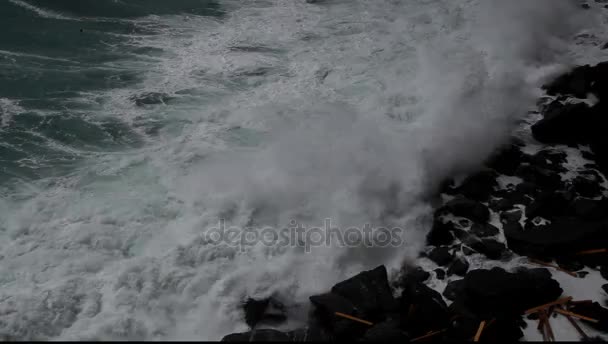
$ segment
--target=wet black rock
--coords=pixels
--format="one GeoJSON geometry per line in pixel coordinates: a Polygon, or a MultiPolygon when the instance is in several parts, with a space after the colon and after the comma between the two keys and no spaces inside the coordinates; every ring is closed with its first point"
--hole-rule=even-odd
{"type": "Polygon", "coordinates": [[[487,171],[482,171],[466,178],[460,186],[456,189],[458,193],[470,199],[478,201],[487,201],[494,190],[498,185],[496,181],[497,173],[491,170],[485,170],[487,171]]]}
{"type": "Polygon", "coordinates": [[[375,269],[363,272],[349,279],[335,285],[330,291],[351,301],[355,307],[363,313],[365,317],[374,321],[382,318],[384,313],[395,309],[395,301],[388,281],[387,272],[385,266],[380,266],[375,269]]]}
{"type": "Polygon", "coordinates": [[[605,219],[608,215],[608,199],[596,200],[587,199],[583,198],[578,198],[572,202],[569,206],[568,214],[580,219],[585,220],[598,220],[605,219]]]}
{"type": "Polygon", "coordinates": [[[564,217],[554,217],[552,222],[543,226],[526,226],[526,230],[513,226],[505,226],[504,231],[505,236],[510,249],[518,254],[549,258],[571,254],[591,248],[602,247],[607,247],[608,241],[608,233],[605,223],[585,221],[580,219],[564,217]]]}
{"type": "Polygon", "coordinates": [[[494,260],[500,260],[508,254],[505,244],[499,242],[493,239],[483,239],[481,240],[477,240],[470,244],[470,247],[476,251],[484,255],[488,258],[494,260]]]}
{"type": "Polygon", "coordinates": [[[602,193],[601,178],[597,175],[590,174],[585,176],[578,176],[572,180],[572,186],[574,191],[582,197],[593,198],[600,196],[602,193]]]}
{"type": "Polygon", "coordinates": [[[563,183],[562,182],[560,174],[556,172],[533,165],[527,163],[522,165],[516,170],[516,175],[523,179],[525,181],[536,185],[544,190],[557,190],[561,189],[563,183]]]}
{"type": "Polygon", "coordinates": [[[495,236],[499,234],[499,229],[496,227],[488,223],[480,224],[477,223],[472,225],[471,229],[471,233],[480,238],[490,237],[495,236]]]}
{"type": "Polygon", "coordinates": [[[408,333],[401,328],[401,321],[398,319],[391,319],[374,325],[364,334],[363,341],[384,342],[409,342],[410,337],[408,333]]]}
{"type": "Polygon", "coordinates": [[[455,302],[465,307],[479,317],[487,319],[498,317],[520,316],[526,309],[552,301],[560,297],[562,290],[557,281],[553,280],[549,271],[545,269],[520,269],[512,274],[500,268],[494,268],[490,270],[474,270],[469,272],[463,280],[463,286],[455,302]]]}
{"type": "Polygon", "coordinates": [[[543,87],[549,95],[555,95],[559,94],[570,95],[582,99],[587,97],[587,93],[591,92],[591,84],[593,81],[593,69],[588,65],[577,67],[567,73],[562,75],[543,87]]]}
{"type": "Polygon", "coordinates": [[[442,246],[441,247],[437,247],[433,249],[432,250],[428,255],[428,258],[440,266],[445,266],[449,265],[452,261],[454,257],[450,251],[449,247],[442,246]]]}
{"type": "Polygon", "coordinates": [[[582,303],[576,305],[570,309],[572,312],[586,316],[590,318],[598,320],[598,322],[592,322],[584,320],[580,320],[587,325],[596,329],[603,332],[608,332],[608,309],[603,307],[597,302],[591,303],[582,303]]]}
{"type": "Polygon", "coordinates": [[[552,109],[550,112],[546,113],[544,118],[534,124],[531,128],[533,136],[538,142],[554,144],[556,143],[565,144],[575,144],[588,142],[588,138],[585,135],[591,130],[590,126],[594,120],[594,110],[584,103],[577,103],[575,104],[564,104],[561,107],[552,109]]]}
{"type": "Polygon", "coordinates": [[[412,281],[419,282],[424,282],[430,278],[431,274],[420,267],[413,267],[408,265],[403,268],[399,277],[397,281],[397,286],[400,287],[404,286],[408,282],[412,281]]]}
{"type": "Polygon", "coordinates": [[[261,322],[270,323],[279,323],[285,321],[286,319],[283,305],[275,299],[270,298],[258,300],[250,298],[243,304],[243,309],[245,313],[245,322],[252,328],[261,322]]]}
{"type": "Polygon", "coordinates": [[[513,176],[515,172],[523,160],[524,155],[518,146],[513,144],[510,144],[500,149],[486,162],[486,166],[493,169],[499,173],[504,175],[513,176]]]}
{"type": "Polygon", "coordinates": [[[436,212],[436,215],[449,214],[453,214],[453,215],[467,218],[475,222],[482,223],[487,222],[490,216],[489,210],[486,206],[481,203],[464,197],[458,196],[453,199],[447,203],[441,208],[436,212]]]}
{"type": "Polygon", "coordinates": [[[505,211],[501,213],[500,214],[500,218],[502,223],[515,222],[519,222],[523,215],[522,211],[518,209],[516,210],[505,211]]]}
{"type": "Polygon", "coordinates": [[[361,318],[366,316],[357,309],[351,301],[341,296],[334,293],[326,293],[326,294],[311,296],[310,301],[315,306],[313,314],[314,321],[321,325],[326,332],[331,334],[331,337],[341,339],[352,339],[359,338],[369,329],[367,325],[352,321],[336,315],[337,312],[361,318]]]}
{"type": "Polygon", "coordinates": [[[423,335],[431,331],[441,330],[447,326],[449,318],[447,310],[447,306],[441,295],[436,291],[421,283],[413,282],[406,285],[401,295],[401,309],[403,313],[402,324],[406,331],[413,337],[423,335]]]}
{"type": "Polygon", "coordinates": [[[462,291],[464,287],[464,279],[460,279],[462,280],[456,280],[449,282],[444,290],[443,295],[445,298],[453,302],[462,291]]]}
{"type": "Polygon", "coordinates": [[[446,276],[446,274],[445,270],[441,269],[442,268],[438,268],[434,270],[435,274],[436,274],[436,278],[439,280],[444,280],[446,276]]]}
{"type": "Polygon", "coordinates": [[[448,272],[447,270],[448,275],[452,275],[465,276],[469,268],[469,264],[467,260],[464,258],[460,257],[460,258],[455,259],[449,267],[448,272]]]}
{"type": "Polygon", "coordinates": [[[438,218],[435,218],[431,231],[427,235],[427,244],[435,246],[446,245],[451,244],[454,240],[452,233],[455,228],[455,224],[450,221],[444,223],[442,219],[438,218]]]}

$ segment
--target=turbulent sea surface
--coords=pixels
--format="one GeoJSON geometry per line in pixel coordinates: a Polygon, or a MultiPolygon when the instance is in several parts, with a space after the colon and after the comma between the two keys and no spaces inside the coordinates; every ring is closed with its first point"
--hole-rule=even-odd
{"type": "Polygon", "coordinates": [[[585,30],[593,30],[601,19],[566,0],[328,0],[310,4],[303,0],[4,0],[0,2],[0,339],[139,339],[216,340],[229,333],[247,330],[240,306],[244,298],[274,296],[287,305],[290,329],[304,321],[308,297],[361,270],[385,263],[391,269],[415,257],[424,240],[432,210],[430,196],[442,179],[478,166],[533,106],[543,79],[584,58],[586,63],[595,62],[574,37],[585,30]],[[309,225],[320,225],[328,217],[336,226],[398,226],[406,229],[405,242],[399,247],[372,250],[364,245],[317,247],[307,253],[300,247],[271,247],[259,243],[237,247],[210,242],[205,233],[223,218],[231,227],[266,226],[279,229],[294,220],[309,225]]]}

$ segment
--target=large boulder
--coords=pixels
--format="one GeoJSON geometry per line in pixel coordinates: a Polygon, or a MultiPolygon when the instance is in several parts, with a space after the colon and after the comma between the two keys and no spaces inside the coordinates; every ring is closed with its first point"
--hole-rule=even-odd
{"type": "Polygon", "coordinates": [[[383,314],[395,310],[395,301],[388,280],[386,266],[380,266],[375,269],[363,272],[349,279],[335,285],[331,290],[332,293],[342,296],[348,300],[369,319],[373,321],[383,318],[383,314]]]}
{"type": "Polygon", "coordinates": [[[446,328],[449,320],[448,308],[442,297],[438,292],[419,282],[412,281],[411,283],[407,283],[404,288],[401,295],[401,306],[403,326],[412,337],[423,335],[431,331],[440,330],[446,328]]]}
{"type": "Polygon", "coordinates": [[[459,193],[470,199],[478,201],[487,201],[490,197],[491,194],[498,185],[496,179],[498,175],[492,170],[485,170],[477,173],[466,178],[456,190],[459,193]]]}
{"type": "Polygon", "coordinates": [[[545,269],[522,269],[514,273],[510,273],[500,268],[494,268],[490,270],[474,270],[469,272],[463,280],[460,293],[456,297],[455,303],[483,319],[502,318],[516,316],[520,316],[526,309],[552,301],[560,297],[562,290],[557,282],[551,278],[551,273],[545,269]]]}
{"type": "Polygon", "coordinates": [[[251,328],[255,327],[259,323],[279,323],[285,321],[286,317],[283,304],[272,298],[258,299],[248,298],[244,304],[243,308],[245,315],[245,321],[251,328]]]}
{"type": "Polygon", "coordinates": [[[533,256],[539,258],[550,258],[568,255],[587,249],[608,247],[608,232],[606,223],[589,221],[568,217],[557,217],[552,219],[551,223],[540,226],[528,226],[524,229],[516,226],[505,226],[504,232],[509,248],[513,251],[519,254],[533,256]]]}
{"type": "Polygon", "coordinates": [[[455,216],[465,217],[475,222],[484,223],[488,221],[490,216],[490,212],[488,208],[481,203],[461,196],[458,196],[445,204],[444,206],[437,210],[436,215],[451,214],[455,216]]]}

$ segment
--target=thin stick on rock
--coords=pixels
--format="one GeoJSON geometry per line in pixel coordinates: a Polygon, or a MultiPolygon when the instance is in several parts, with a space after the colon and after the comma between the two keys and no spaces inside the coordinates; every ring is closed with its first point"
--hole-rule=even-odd
{"type": "Polygon", "coordinates": [[[567,311],[560,309],[559,309],[554,310],[558,313],[565,315],[571,316],[579,319],[584,320],[595,323],[596,323],[600,322],[596,319],[595,319],[582,315],[568,311],[567,311]]]}
{"type": "Polygon", "coordinates": [[[600,249],[595,249],[587,250],[576,253],[578,255],[586,255],[591,254],[604,253],[608,252],[608,249],[604,248],[600,249]]]}
{"type": "MultiPolygon", "coordinates": [[[[569,315],[564,315],[567,319],[577,331],[581,336],[583,339],[587,340],[588,338],[588,336],[586,334],[580,327],[573,318],[569,315]]],[[[560,307],[558,307],[558,309],[563,309],[560,307]]]]}
{"type": "Polygon", "coordinates": [[[486,324],[486,320],[482,321],[481,322],[478,329],[473,341],[476,342],[478,342],[481,336],[483,331],[486,324]]]}
{"type": "Polygon", "coordinates": [[[425,339],[432,337],[441,333],[445,332],[448,329],[442,329],[444,330],[434,331],[430,332],[425,335],[412,339],[411,342],[419,341],[425,339]]]}
{"type": "Polygon", "coordinates": [[[539,311],[555,305],[559,305],[567,303],[571,301],[573,297],[564,297],[554,301],[535,307],[531,308],[525,311],[526,315],[537,312],[539,311]]]}
{"type": "Polygon", "coordinates": [[[343,313],[337,312],[335,312],[335,315],[348,319],[354,321],[365,324],[366,325],[373,326],[373,323],[372,323],[368,321],[351,316],[343,313]]]}

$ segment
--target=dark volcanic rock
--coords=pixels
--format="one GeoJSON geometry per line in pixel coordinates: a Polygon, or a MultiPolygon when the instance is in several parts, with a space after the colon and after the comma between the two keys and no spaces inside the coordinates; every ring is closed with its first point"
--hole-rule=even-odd
{"type": "Polygon", "coordinates": [[[366,332],[363,341],[386,342],[409,342],[409,334],[400,328],[401,324],[400,320],[392,319],[376,324],[366,332]]]}
{"type": "Polygon", "coordinates": [[[557,299],[562,293],[559,283],[551,278],[551,273],[545,269],[522,269],[514,273],[510,273],[500,268],[494,268],[490,270],[474,270],[469,272],[464,279],[463,289],[456,301],[481,318],[488,319],[495,317],[518,316],[525,310],[557,299]]]}
{"type": "Polygon", "coordinates": [[[447,247],[441,246],[443,247],[437,247],[435,248],[429,253],[428,258],[440,266],[447,266],[453,260],[454,256],[450,253],[450,249],[447,247]]]}
{"type": "Polygon", "coordinates": [[[401,296],[401,309],[403,313],[403,326],[412,337],[423,335],[430,331],[442,329],[446,327],[449,319],[448,317],[447,306],[439,293],[423,284],[414,282],[405,286],[401,296]]]}
{"type": "Polygon", "coordinates": [[[523,179],[525,181],[536,185],[541,188],[545,190],[557,190],[561,189],[562,184],[561,176],[557,172],[546,169],[536,166],[528,164],[523,164],[516,170],[516,175],[523,179]]]}
{"type": "Polygon", "coordinates": [[[442,268],[438,268],[434,270],[435,274],[436,274],[436,278],[440,280],[444,280],[446,275],[446,274],[445,270],[441,269],[442,268]]]}
{"type": "Polygon", "coordinates": [[[402,270],[396,283],[396,287],[403,287],[406,283],[414,281],[417,282],[424,282],[430,278],[431,273],[426,271],[420,267],[414,267],[406,265],[402,270]]]}
{"type": "Polygon", "coordinates": [[[581,320],[583,322],[587,325],[604,332],[608,332],[608,309],[604,308],[599,303],[596,302],[592,303],[587,303],[578,304],[571,308],[572,312],[579,314],[598,320],[597,323],[581,320]]]}
{"type": "Polygon", "coordinates": [[[315,307],[312,317],[314,321],[321,325],[332,337],[342,339],[351,339],[360,338],[368,328],[369,326],[340,317],[334,313],[339,312],[357,317],[364,318],[365,314],[356,309],[352,302],[345,298],[334,293],[327,293],[321,295],[311,296],[310,301],[315,307]]]}
{"type": "Polygon", "coordinates": [[[531,127],[533,137],[538,141],[544,143],[578,144],[579,143],[588,142],[588,138],[585,134],[591,130],[590,126],[594,119],[594,113],[590,107],[584,103],[577,103],[575,104],[564,104],[561,108],[556,108],[544,115],[546,116],[531,127]]]}
{"type": "Polygon", "coordinates": [[[456,300],[457,296],[463,291],[464,287],[464,279],[460,279],[462,280],[457,280],[449,282],[446,287],[443,293],[443,295],[447,299],[451,301],[452,301],[456,300]]]}
{"type": "Polygon", "coordinates": [[[489,259],[498,260],[504,257],[507,253],[507,249],[504,244],[492,239],[483,239],[474,242],[470,244],[471,248],[480,253],[484,255],[489,259]]]}
{"type": "Polygon", "coordinates": [[[496,227],[488,223],[483,224],[479,224],[475,223],[471,228],[471,232],[475,235],[480,238],[495,236],[499,234],[499,229],[496,227]]]}
{"type": "Polygon", "coordinates": [[[504,232],[510,249],[515,252],[522,255],[529,255],[537,257],[552,257],[570,254],[586,249],[600,247],[607,247],[608,241],[608,233],[605,223],[583,221],[578,219],[561,217],[555,217],[550,224],[539,227],[527,226],[525,230],[518,228],[505,226],[504,232]]]}
{"type": "Polygon", "coordinates": [[[451,244],[454,240],[452,233],[455,228],[455,224],[449,220],[446,224],[439,218],[435,218],[432,229],[427,235],[427,244],[435,246],[446,245],[451,244]]]}
{"type": "Polygon", "coordinates": [[[543,87],[549,95],[556,95],[558,94],[571,95],[578,98],[586,98],[588,93],[591,91],[591,83],[594,79],[592,75],[593,71],[589,65],[575,67],[573,70],[559,77],[547,85],[543,86],[543,87]]]}
{"type": "Polygon", "coordinates": [[[450,213],[457,216],[465,217],[475,222],[483,223],[488,221],[490,214],[489,210],[486,206],[479,202],[462,197],[457,197],[447,203],[441,208],[436,212],[436,215],[446,214],[450,213]]]}
{"type": "Polygon", "coordinates": [[[601,178],[597,175],[590,174],[585,176],[578,176],[572,180],[572,184],[573,190],[581,196],[589,198],[594,198],[602,195],[602,187],[600,183],[602,182],[601,178]]]}
{"type": "Polygon", "coordinates": [[[598,220],[605,219],[608,215],[608,199],[596,200],[587,199],[579,198],[570,203],[568,214],[580,219],[585,220],[598,220]]]}
{"type": "Polygon", "coordinates": [[[278,323],[287,320],[284,311],[284,306],[279,302],[274,299],[267,299],[257,300],[250,298],[244,303],[243,307],[245,314],[245,321],[251,328],[255,327],[259,322],[278,323]]]}
{"type": "Polygon", "coordinates": [[[529,160],[530,164],[546,169],[558,172],[562,172],[566,170],[562,165],[567,161],[567,154],[563,152],[556,151],[548,149],[545,149],[540,151],[534,155],[529,160]]]}
{"type": "Polygon", "coordinates": [[[496,181],[497,173],[491,170],[482,171],[466,178],[461,185],[457,188],[457,192],[472,200],[481,201],[485,201],[489,199],[490,195],[498,185],[496,181]]]}
{"type": "Polygon", "coordinates": [[[384,313],[395,309],[395,301],[390,287],[388,282],[387,273],[385,266],[380,266],[375,269],[363,272],[349,279],[337,284],[331,289],[332,293],[339,295],[351,301],[370,321],[382,318],[384,313]]]}
{"type": "Polygon", "coordinates": [[[524,155],[521,151],[518,146],[513,144],[509,144],[501,149],[495,154],[486,162],[486,166],[493,169],[499,173],[510,176],[513,176],[516,170],[521,163],[523,159],[524,155]]]}
{"type": "Polygon", "coordinates": [[[454,260],[447,271],[448,275],[454,275],[465,276],[469,268],[469,264],[466,259],[465,259],[461,257],[454,260]]]}
{"type": "Polygon", "coordinates": [[[562,192],[547,192],[538,196],[535,201],[526,208],[526,217],[530,220],[539,217],[550,219],[563,215],[567,210],[570,203],[569,195],[562,192]]]}

